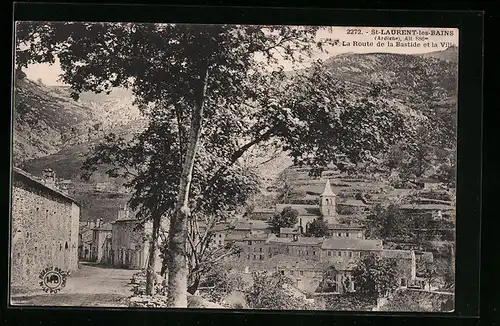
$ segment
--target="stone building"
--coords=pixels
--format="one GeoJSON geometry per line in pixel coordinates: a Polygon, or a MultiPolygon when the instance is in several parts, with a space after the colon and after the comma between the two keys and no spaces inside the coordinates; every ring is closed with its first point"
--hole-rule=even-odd
{"type": "MultiPolygon", "coordinates": [[[[127,206],[125,208],[119,211],[117,220],[111,223],[112,227],[111,244],[112,250],[110,255],[110,259],[113,265],[120,268],[141,269],[146,268],[149,254],[150,237],[152,230],[152,222],[141,223],[134,215],[127,206]]],[[[160,272],[161,266],[161,262],[158,251],[156,259],[156,270],[160,272]]]]}
{"type": "Polygon", "coordinates": [[[303,233],[307,232],[308,225],[316,219],[321,218],[329,224],[337,224],[338,222],[336,210],[336,197],[331,188],[329,180],[327,180],[323,191],[319,197],[319,205],[295,204],[276,204],[276,213],[278,214],[282,212],[286,207],[290,207],[298,212],[298,221],[294,227],[298,229],[303,233]]]}
{"type": "Polygon", "coordinates": [[[88,221],[86,222],[80,222],[79,225],[78,249],[78,256],[79,260],[86,261],[90,261],[92,257],[93,230],[95,227],[95,221],[88,221]]]}
{"type": "Polygon", "coordinates": [[[75,200],[62,191],[56,188],[56,178],[54,173],[51,169],[44,170],[43,179],[39,179],[20,169],[14,167],[12,175],[11,242],[11,285],[38,286],[40,272],[44,269],[50,267],[57,267],[67,271],[77,270],[78,266],[78,233],[80,213],[80,207],[75,200]]]}
{"type": "Polygon", "coordinates": [[[103,262],[103,259],[105,255],[105,245],[106,239],[110,238],[112,234],[112,226],[109,222],[104,224],[100,224],[95,228],[93,229],[92,254],[92,261],[99,262],[99,263],[103,262]]]}
{"type": "Polygon", "coordinates": [[[328,224],[328,235],[331,237],[343,237],[359,239],[364,239],[365,237],[364,233],[365,227],[361,225],[355,224],[328,224]]]}

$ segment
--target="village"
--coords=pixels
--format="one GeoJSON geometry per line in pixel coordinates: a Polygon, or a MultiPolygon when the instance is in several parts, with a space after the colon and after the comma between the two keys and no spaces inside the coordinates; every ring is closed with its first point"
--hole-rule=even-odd
{"type": "MultiPolygon", "coordinates": [[[[319,301],[327,295],[342,295],[356,292],[357,287],[352,277],[352,271],[363,258],[370,254],[383,258],[391,258],[397,262],[398,288],[418,291],[439,292],[439,286],[436,278],[430,279],[421,273],[419,264],[433,261],[432,249],[410,244],[394,244],[384,239],[367,237],[367,218],[372,212],[374,206],[386,200],[393,200],[404,193],[404,189],[395,189],[384,195],[356,196],[351,185],[351,194],[344,188],[338,188],[339,176],[331,175],[311,181],[317,191],[306,194],[308,204],[276,203],[274,207],[255,207],[241,215],[216,224],[212,229],[211,246],[223,248],[230,245],[239,249],[225,258],[225,264],[251,282],[251,275],[257,272],[277,272],[293,281],[293,291],[306,300],[319,301]],[[287,211],[296,212],[296,221],[293,226],[272,228],[272,219],[287,211]],[[311,235],[310,228],[314,221],[321,221],[328,227],[322,235],[311,235]],[[336,272],[333,281],[326,290],[323,286],[325,270],[333,267],[336,272]]],[[[115,208],[116,220],[107,223],[97,216],[94,220],[80,221],[80,205],[68,194],[69,183],[57,179],[53,170],[46,169],[41,179],[14,167],[13,202],[12,284],[36,290],[40,271],[47,266],[56,266],[76,276],[81,269],[126,271],[119,287],[124,288],[122,296],[126,297],[135,276],[143,274],[148,264],[151,228],[151,221],[141,222],[127,205],[115,208]]],[[[400,206],[403,212],[432,216],[431,220],[453,222],[453,203],[423,198],[418,204],[404,203],[400,206]]],[[[444,188],[439,182],[428,180],[417,185],[417,190],[407,189],[407,193],[418,191],[428,193],[444,188]]],[[[155,269],[159,277],[162,270],[162,259],[158,251],[155,269]]],[[[203,296],[204,286],[198,288],[196,295],[203,296]]],[[[300,172],[300,168],[289,167],[289,171],[300,172]]],[[[200,221],[200,229],[207,227],[200,221]]],[[[244,301],[241,296],[235,301],[244,301]]],[[[233,292],[228,298],[236,297],[233,292]]],[[[72,283],[71,275],[67,282],[72,283]]]]}

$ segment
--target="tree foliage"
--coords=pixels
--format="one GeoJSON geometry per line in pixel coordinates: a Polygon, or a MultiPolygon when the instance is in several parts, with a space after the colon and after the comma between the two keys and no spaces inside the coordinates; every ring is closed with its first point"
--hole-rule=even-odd
{"type": "Polygon", "coordinates": [[[234,291],[238,290],[241,291],[246,288],[246,284],[240,274],[237,273],[227,268],[222,264],[218,264],[210,269],[210,271],[204,275],[200,282],[200,287],[205,287],[202,294],[203,297],[212,302],[221,304],[226,297],[234,291]]]}
{"type": "Polygon", "coordinates": [[[354,269],[352,272],[353,280],[356,287],[356,292],[364,295],[368,297],[377,298],[386,296],[398,287],[398,282],[399,278],[397,276],[396,261],[392,259],[382,259],[372,253],[362,258],[362,259],[354,269]]]}
{"type": "Polygon", "coordinates": [[[298,220],[298,211],[294,209],[290,206],[286,206],[281,212],[274,215],[269,223],[274,233],[279,233],[280,228],[289,228],[293,227],[297,224],[298,220]]]}
{"type": "Polygon", "coordinates": [[[139,218],[170,219],[169,242],[169,301],[176,306],[186,306],[185,289],[188,277],[188,252],[197,246],[188,238],[188,229],[196,230],[197,219],[206,217],[207,224],[214,225],[219,216],[226,214],[245,199],[255,183],[251,172],[238,162],[251,147],[275,139],[292,156],[297,164],[308,164],[317,173],[343,153],[352,164],[364,161],[377,163],[389,146],[407,137],[407,131],[415,129],[398,107],[389,101],[383,87],[360,98],[349,93],[319,61],[303,72],[293,75],[285,74],[278,58],[295,62],[299,61],[332,40],[317,41],[316,36],[319,27],[104,23],[24,22],[16,26],[16,66],[21,69],[32,63],[54,63],[57,56],[63,71],[62,81],[70,85],[75,100],[82,91],[109,92],[115,87],[131,88],[141,112],[148,121],[148,128],[130,143],[111,134],[96,147],[83,168],[90,172],[98,165],[110,165],[110,176],[126,176],[130,178],[127,184],[133,191],[132,206],[139,208],[139,218]],[[276,69],[269,71],[269,65],[275,65],[276,69]]]}
{"type": "Polygon", "coordinates": [[[306,301],[302,298],[293,294],[291,287],[293,283],[290,279],[276,272],[275,273],[261,272],[253,274],[253,283],[250,288],[246,290],[246,299],[250,308],[255,309],[289,310],[309,310],[314,309],[314,305],[306,301]]]}
{"type": "Polygon", "coordinates": [[[328,227],[328,223],[322,219],[317,218],[308,225],[307,232],[306,231],[307,236],[320,237],[324,237],[328,235],[329,231],[328,227]]]}

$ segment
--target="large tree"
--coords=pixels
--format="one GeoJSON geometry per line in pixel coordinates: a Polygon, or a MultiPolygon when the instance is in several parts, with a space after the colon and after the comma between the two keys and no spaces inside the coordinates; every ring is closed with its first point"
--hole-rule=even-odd
{"type": "MultiPolygon", "coordinates": [[[[62,80],[70,85],[75,100],[82,91],[110,92],[113,87],[128,87],[132,89],[142,114],[148,119],[150,132],[143,135],[143,147],[150,155],[137,174],[126,170],[132,179],[130,185],[137,195],[132,204],[143,208],[144,216],[153,220],[153,239],[158,236],[160,221],[168,216],[170,223],[168,235],[168,296],[170,306],[185,307],[188,278],[188,222],[198,220],[192,217],[215,203],[209,200],[226,178],[231,178],[230,171],[251,147],[274,138],[282,141],[283,149],[289,151],[297,163],[311,164],[318,170],[336,158],[335,153],[345,154],[353,162],[368,160],[385,152],[387,146],[401,139],[404,130],[409,129],[399,109],[377,94],[368,94],[366,98],[356,98],[346,93],[340,83],[319,63],[296,75],[286,76],[277,58],[294,61],[311,54],[314,48],[322,49],[324,42],[314,38],[319,27],[206,25],[113,23],[53,23],[27,22],[16,25],[16,65],[21,68],[33,63],[54,62],[57,55],[63,72],[62,80]],[[193,194],[193,181],[197,170],[204,175],[197,196],[193,194]],[[163,132],[177,132],[176,142],[165,138],[163,132]],[[212,152],[213,145],[219,143],[227,145],[212,152]],[[209,158],[197,156],[202,147],[209,158]],[[168,179],[176,187],[174,192],[166,183],[168,179]],[[162,156],[153,154],[163,146],[162,156]],[[268,66],[278,67],[270,73],[268,66]]],[[[131,159],[140,160],[142,153],[131,159]]]]}
{"type": "Polygon", "coordinates": [[[269,223],[271,227],[273,232],[279,234],[281,228],[290,228],[295,226],[298,221],[298,211],[294,209],[290,206],[286,206],[281,212],[275,214],[271,219],[269,223]]]}
{"type": "Polygon", "coordinates": [[[377,298],[386,296],[397,288],[399,279],[397,274],[396,263],[394,259],[384,258],[380,258],[375,254],[371,253],[363,258],[353,270],[352,273],[353,280],[356,287],[356,292],[357,292],[371,298],[377,298]]]}
{"type": "Polygon", "coordinates": [[[328,223],[322,219],[318,218],[311,222],[308,227],[307,230],[306,234],[309,236],[318,237],[323,237],[327,236],[329,231],[328,227],[328,223]]]}
{"type": "MultiPolygon", "coordinates": [[[[276,64],[277,53],[286,59],[294,59],[297,52],[309,54],[313,46],[322,46],[314,39],[317,27],[292,28],[285,26],[186,25],[171,24],[85,23],[24,23],[17,25],[16,37],[17,43],[16,64],[20,67],[36,62],[54,62],[57,55],[63,70],[62,80],[70,84],[76,99],[81,91],[108,92],[114,87],[122,86],[131,87],[144,114],[155,119],[166,112],[175,112],[180,136],[180,159],[175,163],[180,163],[181,169],[175,206],[170,217],[169,244],[169,303],[173,306],[186,306],[187,270],[186,254],[187,234],[187,224],[191,215],[190,200],[191,182],[204,121],[216,119],[230,119],[237,124],[226,135],[232,136],[240,130],[246,130],[248,112],[241,105],[258,95],[251,85],[266,85],[265,81],[260,80],[263,61],[276,64]],[[257,60],[256,54],[260,55],[264,60],[257,60]]],[[[252,129],[250,134],[238,136],[250,138],[249,142],[221,157],[227,164],[217,169],[211,180],[215,180],[250,147],[257,142],[268,139],[281,125],[276,123],[268,129],[260,127],[252,129]]],[[[148,208],[152,214],[156,237],[159,221],[171,206],[161,202],[148,208]]],[[[209,192],[214,182],[209,182],[204,191],[209,192]]],[[[218,141],[227,141],[220,132],[218,141]]]]}
{"type": "Polygon", "coordinates": [[[246,290],[245,296],[250,308],[255,309],[293,310],[309,310],[316,309],[314,305],[306,301],[293,293],[293,281],[285,276],[277,272],[270,273],[268,272],[261,272],[259,273],[254,273],[252,284],[249,289],[246,290]]]}

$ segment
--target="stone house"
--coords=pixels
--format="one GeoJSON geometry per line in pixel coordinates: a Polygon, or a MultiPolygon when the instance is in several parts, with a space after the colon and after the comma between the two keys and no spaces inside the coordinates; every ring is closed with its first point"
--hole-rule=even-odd
{"type": "Polygon", "coordinates": [[[341,262],[356,261],[363,257],[363,256],[372,252],[379,252],[383,250],[382,244],[382,240],[353,239],[349,238],[329,238],[324,240],[321,246],[321,258],[329,261],[336,262],[341,262]]]}
{"type": "Polygon", "coordinates": [[[105,243],[106,239],[112,235],[112,226],[109,222],[104,224],[100,224],[95,228],[93,229],[92,254],[92,261],[98,262],[102,262],[105,254],[105,243]]]}
{"type": "Polygon", "coordinates": [[[364,239],[365,237],[364,233],[365,227],[361,225],[355,224],[328,224],[328,235],[331,237],[344,237],[358,239],[364,239]]]}
{"type": "Polygon", "coordinates": [[[88,221],[86,222],[80,222],[79,225],[78,248],[78,256],[79,260],[86,261],[92,261],[92,255],[93,233],[93,229],[97,226],[98,221],[88,221]]]}
{"type": "Polygon", "coordinates": [[[273,235],[268,238],[267,243],[268,249],[271,255],[280,255],[278,254],[286,255],[292,257],[301,257],[306,258],[312,260],[320,260],[321,245],[324,240],[323,238],[307,237],[279,238],[273,235]]]}
{"type": "Polygon", "coordinates": [[[294,236],[297,237],[300,235],[300,231],[296,228],[280,228],[279,235],[280,238],[293,238],[294,236]]]}
{"type": "Polygon", "coordinates": [[[396,269],[398,273],[399,277],[398,284],[402,287],[406,287],[415,283],[416,279],[416,256],[414,250],[384,250],[380,252],[381,258],[387,258],[394,259],[396,263],[396,269]]]}
{"type": "Polygon", "coordinates": [[[444,183],[434,179],[419,179],[421,180],[417,180],[416,184],[422,189],[429,190],[434,190],[443,189],[444,187],[444,183]]]}
{"type": "Polygon", "coordinates": [[[275,209],[271,208],[269,208],[255,207],[251,213],[248,213],[248,216],[252,219],[258,220],[269,221],[273,216],[275,212],[275,209]]]}
{"type": "Polygon", "coordinates": [[[231,231],[231,234],[236,235],[242,235],[244,236],[254,234],[268,234],[271,232],[269,224],[266,221],[258,220],[243,219],[238,221],[237,221],[231,231]]]}
{"type": "MultiPolygon", "coordinates": [[[[116,267],[134,269],[144,269],[147,265],[149,254],[150,237],[152,230],[152,222],[141,223],[127,207],[119,211],[117,220],[111,223],[112,227],[111,244],[112,250],[110,256],[111,263],[116,267]]],[[[155,270],[161,271],[161,262],[158,250],[157,254],[155,270]]]]}
{"type": "Polygon", "coordinates": [[[11,285],[38,286],[40,272],[44,269],[50,267],[58,267],[66,271],[72,271],[78,269],[78,230],[80,214],[80,207],[76,201],[66,193],[56,188],[56,178],[54,173],[51,169],[44,170],[43,180],[39,179],[18,168],[14,167],[12,172],[11,243],[11,285]]]}

